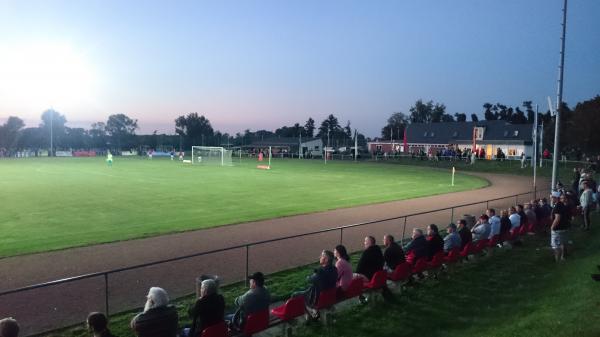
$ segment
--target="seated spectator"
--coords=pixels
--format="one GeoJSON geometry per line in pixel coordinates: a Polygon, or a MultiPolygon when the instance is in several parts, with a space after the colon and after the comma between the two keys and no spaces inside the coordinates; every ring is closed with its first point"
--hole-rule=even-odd
{"type": "Polygon", "coordinates": [[[260,311],[268,309],[271,299],[269,291],[264,286],[264,275],[260,272],[256,272],[249,276],[249,290],[244,294],[238,297],[233,301],[237,309],[233,315],[227,315],[226,320],[230,322],[230,328],[238,330],[242,330],[244,326],[247,315],[260,311]]]}
{"type": "Polygon", "coordinates": [[[406,255],[406,261],[411,264],[414,265],[419,258],[427,256],[427,242],[423,234],[422,230],[418,228],[414,228],[412,234],[412,239],[404,248],[406,255]]]}
{"type": "Polygon", "coordinates": [[[349,261],[349,257],[346,248],[342,245],[337,245],[334,250],[334,255],[336,259],[335,266],[337,270],[337,282],[336,286],[340,288],[345,292],[353,279],[352,267],[349,261]]]}
{"type": "Polygon", "coordinates": [[[390,234],[385,234],[383,240],[386,247],[384,253],[385,269],[389,271],[393,271],[398,264],[405,262],[405,257],[404,252],[400,246],[395,242],[394,237],[390,234]]]}
{"type": "Polygon", "coordinates": [[[549,219],[551,216],[552,211],[552,207],[548,204],[548,202],[546,198],[542,198],[540,202],[541,203],[540,206],[542,209],[543,218],[545,219],[549,219]]]}
{"type": "Polygon", "coordinates": [[[519,204],[516,209],[517,213],[520,217],[520,224],[521,226],[528,225],[528,220],[526,214],[525,214],[523,205],[519,204]]]}
{"type": "Polygon", "coordinates": [[[489,236],[491,232],[491,225],[490,225],[488,216],[486,214],[482,214],[472,230],[473,237],[473,241],[475,242],[484,239],[488,239],[489,236]]]}
{"type": "Polygon", "coordinates": [[[524,205],[524,213],[527,219],[527,223],[530,224],[536,225],[537,223],[537,217],[532,205],[533,204],[528,203],[524,205]]]}
{"type": "Polygon", "coordinates": [[[426,236],[427,244],[427,254],[428,260],[431,260],[436,253],[443,251],[444,242],[439,233],[438,227],[434,224],[430,224],[427,228],[427,238],[426,236]]]}
{"type": "Polygon", "coordinates": [[[447,228],[447,230],[448,234],[444,237],[443,242],[444,240],[444,252],[447,253],[456,248],[461,249],[462,245],[461,244],[461,238],[459,234],[457,233],[457,229],[456,225],[451,223],[447,228]]]}
{"type": "Polygon", "coordinates": [[[10,318],[5,318],[1,320],[0,321],[0,337],[18,337],[20,328],[17,322],[17,321],[12,318],[8,317],[10,318]]]}
{"type": "MultiPolygon", "coordinates": [[[[108,322],[107,318],[103,313],[97,312],[92,312],[87,316],[86,322],[88,329],[93,335],[93,337],[115,337],[108,328],[108,322]]],[[[0,336],[4,336],[1,333],[0,336]]]]}
{"type": "Polygon", "coordinates": [[[472,241],[472,234],[470,230],[468,229],[466,221],[467,220],[461,219],[457,221],[458,225],[458,233],[461,238],[461,250],[463,249],[465,245],[472,241]]]}
{"type": "Polygon", "coordinates": [[[488,215],[491,230],[488,239],[492,239],[495,235],[500,235],[501,225],[501,221],[500,217],[496,215],[495,209],[491,208],[486,211],[487,217],[488,215]]]}
{"type": "Polygon", "coordinates": [[[511,223],[511,229],[514,229],[520,227],[521,223],[521,218],[516,209],[513,205],[509,209],[509,219],[511,223]]]}
{"type": "Polygon", "coordinates": [[[506,238],[512,226],[512,224],[509,218],[509,215],[508,210],[502,210],[501,212],[500,225],[500,234],[502,238],[506,238]]]}
{"type": "Polygon", "coordinates": [[[314,318],[318,318],[318,313],[314,308],[318,301],[319,296],[322,291],[328,290],[336,287],[338,275],[336,267],[333,265],[334,259],[334,253],[325,249],[321,254],[319,261],[319,268],[315,269],[313,274],[306,278],[310,285],[308,289],[302,293],[304,293],[308,313],[314,318]]]}
{"type": "Polygon", "coordinates": [[[224,320],[225,301],[222,295],[218,294],[218,283],[213,279],[207,279],[201,282],[200,297],[196,300],[195,304],[188,309],[188,315],[192,321],[191,328],[183,330],[182,337],[192,336],[197,336],[206,328],[216,324],[224,320]]]}
{"type": "Polygon", "coordinates": [[[357,274],[361,275],[365,278],[370,281],[374,274],[378,271],[382,270],[384,265],[384,258],[380,247],[376,245],[376,241],[374,237],[370,236],[366,236],[364,240],[364,247],[365,249],[362,254],[357,265],[356,272],[357,274]]]}
{"type": "Polygon", "coordinates": [[[151,287],[148,293],[147,300],[143,312],[136,315],[131,321],[130,326],[135,332],[138,337],[176,337],[178,333],[178,315],[175,307],[169,305],[169,297],[164,289],[157,287],[151,287]]]}

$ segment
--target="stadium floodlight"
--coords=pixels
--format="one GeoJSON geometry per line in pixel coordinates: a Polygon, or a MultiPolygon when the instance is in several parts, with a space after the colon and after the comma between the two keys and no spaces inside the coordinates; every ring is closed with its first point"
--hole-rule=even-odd
{"type": "Polygon", "coordinates": [[[192,164],[214,165],[223,166],[232,166],[232,151],[221,147],[196,146],[192,146],[192,164]]]}

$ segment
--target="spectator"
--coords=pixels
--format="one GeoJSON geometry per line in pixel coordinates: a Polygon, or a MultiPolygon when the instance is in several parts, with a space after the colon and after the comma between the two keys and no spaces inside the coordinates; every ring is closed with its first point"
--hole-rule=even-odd
{"type": "Polygon", "coordinates": [[[520,227],[521,223],[521,218],[516,209],[513,205],[509,209],[509,214],[510,214],[509,218],[511,222],[511,229],[514,229],[520,227]]]}
{"type": "Polygon", "coordinates": [[[509,218],[509,214],[508,210],[502,210],[501,212],[500,225],[500,234],[503,241],[506,237],[507,239],[508,234],[511,230],[512,224],[509,218]]]}
{"type": "Polygon", "coordinates": [[[466,221],[467,220],[461,219],[457,221],[458,225],[458,234],[460,235],[461,239],[461,250],[463,249],[466,244],[472,241],[472,234],[470,230],[468,229],[466,221]]]}
{"type": "Polygon", "coordinates": [[[429,261],[439,252],[443,251],[444,246],[444,242],[439,233],[438,227],[434,224],[430,224],[427,228],[427,256],[429,261]]]}
{"type": "Polygon", "coordinates": [[[222,295],[218,294],[218,283],[213,279],[207,279],[201,282],[200,296],[192,307],[189,307],[188,314],[192,322],[191,328],[185,329],[182,334],[183,337],[199,335],[205,328],[216,324],[224,320],[225,301],[222,295]]]}
{"type": "Polygon", "coordinates": [[[1,320],[0,321],[0,337],[18,337],[20,328],[17,322],[17,321],[12,318],[8,317],[10,318],[5,318],[1,320]]]}
{"type": "Polygon", "coordinates": [[[169,299],[168,295],[164,289],[157,287],[151,287],[148,292],[147,299],[143,312],[136,315],[131,321],[130,326],[135,332],[138,337],[176,337],[178,332],[178,315],[175,307],[169,305],[169,299]]]}
{"type": "Polygon", "coordinates": [[[524,211],[524,209],[523,205],[519,204],[518,203],[516,210],[520,218],[520,226],[523,226],[528,224],[528,219],[524,211]]]}
{"type": "Polygon", "coordinates": [[[551,237],[551,246],[554,252],[556,262],[565,260],[566,250],[565,246],[567,238],[566,233],[569,226],[569,221],[570,217],[567,209],[564,204],[565,196],[560,194],[558,191],[553,191],[551,195],[554,206],[552,212],[551,237]]]}
{"type": "Polygon", "coordinates": [[[447,228],[447,230],[448,234],[444,237],[443,242],[444,240],[444,251],[447,253],[453,249],[457,248],[460,249],[462,245],[461,244],[461,238],[459,234],[458,236],[457,229],[457,228],[455,224],[451,223],[447,228]]]}
{"type": "Polygon", "coordinates": [[[318,318],[318,312],[313,308],[317,303],[320,293],[323,291],[335,288],[338,276],[337,269],[333,264],[334,260],[334,253],[325,249],[321,254],[319,262],[320,267],[314,270],[314,273],[307,278],[308,282],[310,283],[310,287],[304,292],[308,312],[314,318],[318,318]]]}
{"type": "Polygon", "coordinates": [[[384,254],[385,268],[389,271],[393,271],[398,264],[405,262],[405,256],[401,246],[396,243],[393,236],[390,234],[385,234],[383,240],[386,247],[384,254]]]}
{"type": "Polygon", "coordinates": [[[427,256],[427,242],[423,234],[422,230],[418,228],[414,228],[412,232],[412,239],[404,248],[406,255],[406,261],[411,264],[414,265],[419,258],[427,256]]]}
{"type": "Polygon", "coordinates": [[[247,315],[264,310],[268,310],[270,302],[270,293],[264,286],[264,275],[260,272],[256,272],[248,277],[249,281],[249,290],[244,294],[236,298],[234,302],[237,309],[233,315],[227,315],[226,320],[230,322],[230,328],[238,330],[242,330],[244,326],[247,315]]]}
{"type": "Polygon", "coordinates": [[[361,275],[368,280],[372,280],[371,279],[376,272],[382,270],[384,265],[384,258],[380,247],[376,245],[376,241],[374,237],[370,236],[366,236],[364,240],[364,250],[360,258],[356,269],[356,273],[361,275]]]}
{"type": "Polygon", "coordinates": [[[479,219],[478,221],[472,230],[473,236],[473,241],[478,241],[483,239],[487,239],[490,235],[491,231],[491,225],[490,225],[488,216],[486,214],[482,214],[479,219]]]}
{"type": "Polygon", "coordinates": [[[97,312],[92,312],[87,316],[86,322],[88,329],[93,335],[93,337],[115,337],[108,328],[108,322],[107,318],[103,313],[97,312]]]}
{"type": "Polygon", "coordinates": [[[524,213],[527,219],[527,222],[529,225],[533,224],[535,226],[537,223],[538,222],[536,214],[533,208],[532,204],[528,203],[525,205],[524,213]]]}
{"type": "Polygon", "coordinates": [[[583,183],[583,191],[580,198],[580,203],[581,211],[583,216],[584,224],[583,226],[584,230],[589,230],[591,222],[590,215],[591,208],[593,207],[593,194],[589,182],[585,181],[583,183]]]}
{"type": "Polygon", "coordinates": [[[548,202],[546,198],[542,198],[541,200],[541,204],[540,206],[542,209],[543,218],[546,219],[550,219],[552,211],[552,207],[548,204],[548,202]]]}
{"type": "Polygon", "coordinates": [[[334,255],[337,261],[336,260],[335,266],[337,270],[337,287],[341,288],[345,292],[353,279],[352,267],[349,261],[349,257],[346,248],[342,245],[337,245],[334,250],[334,255]]]}
{"type": "Polygon", "coordinates": [[[501,219],[496,214],[495,209],[491,208],[486,211],[487,217],[488,215],[491,230],[488,239],[492,239],[495,235],[500,235],[501,227],[501,219]]]}

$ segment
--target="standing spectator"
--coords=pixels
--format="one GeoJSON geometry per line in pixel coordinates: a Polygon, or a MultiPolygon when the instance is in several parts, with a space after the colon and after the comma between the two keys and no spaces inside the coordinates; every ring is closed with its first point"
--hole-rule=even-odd
{"type": "Polygon", "coordinates": [[[575,195],[579,195],[579,189],[580,181],[581,177],[582,177],[580,168],[579,167],[575,167],[573,170],[573,174],[572,187],[571,185],[572,191],[573,191],[577,194],[575,195]]]}
{"type": "Polygon", "coordinates": [[[521,218],[516,209],[513,205],[509,209],[509,214],[510,214],[509,218],[511,222],[511,229],[514,229],[520,227],[521,223],[521,218]]]}
{"type": "Polygon", "coordinates": [[[438,227],[434,224],[430,224],[427,228],[427,256],[429,261],[439,252],[443,251],[444,246],[444,242],[439,233],[438,227]]]}
{"type": "Polygon", "coordinates": [[[352,267],[349,261],[349,256],[346,249],[344,245],[337,245],[334,250],[334,255],[336,259],[335,266],[337,270],[337,286],[341,288],[344,292],[347,290],[353,278],[352,267]]]}
{"type": "Polygon", "coordinates": [[[547,199],[542,197],[540,206],[542,209],[543,218],[546,222],[547,221],[549,220],[551,216],[552,208],[548,203],[547,199]]]}
{"type": "Polygon", "coordinates": [[[247,315],[260,311],[269,309],[270,300],[270,293],[264,286],[265,279],[263,273],[259,272],[256,272],[248,277],[250,289],[244,294],[236,298],[234,302],[237,308],[236,312],[232,315],[227,315],[226,320],[231,322],[230,326],[234,329],[241,330],[243,329],[247,315]]]}
{"type": "Polygon", "coordinates": [[[490,225],[488,216],[486,214],[482,214],[479,219],[478,221],[472,230],[473,236],[473,241],[478,241],[483,239],[487,239],[490,235],[491,231],[491,227],[490,225]]]}
{"type": "Polygon", "coordinates": [[[584,222],[583,226],[584,230],[589,230],[591,225],[590,212],[593,205],[593,194],[588,181],[583,181],[583,191],[580,198],[580,206],[583,217],[584,222]]]}
{"type": "Polygon", "coordinates": [[[447,228],[447,230],[448,234],[444,237],[443,242],[444,240],[444,249],[445,253],[447,253],[453,249],[457,248],[460,249],[461,247],[461,238],[459,234],[458,236],[457,229],[457,228],[455,224],[451,223],[447,228]]]}
{"type": "Polygon", "coordinates": [[[491,229],[490,230],[490,234],[488,238],[488,239],[492,239],[495,235],[500,235],[501,227],[501,219],[496,214],[495,209],[491,208],[486,211],[487,216],[488,216],[491,229]]]}
{"type": "Polygon", "coordinates": [[[169,299],[168,295],[164,289],[157,287],[151,287],[148,292],[147,299],[143,312],[136,315],[131,321],[130,326],[135,332],[138,337],[176,337],[178,332],[178,315],[175,307],[169,305],[169,299]]]}
{"type": "Polygon", "coordinates": [[[0,321],[0,337],[18,337],[20,328],[19,328],[17,321],[10,317],[9,318],[5,318],[1,320],[0,321]]]}
{"type": "Polygon", "coordinates": [[[197,336],[206,328],[216,324],[224,320],[225,301],[222,295],[218,294],[218,283],[213,279],[207,279],[201,282],[200,296],[192,307],[189,308],[188,312],[189,316],[192,320],[192,324],[190,329],[184,329],[182,335],[183,337],[192,336],[197,336]]]}
{"type": "Polygon", "coordinates": [[[385,268],[389,271],[393,271],[398,264],[405,262],[405,257],[404,252],[400,246],[395,242],[394,237],[390,234],[385,234],[383,240],[386,247],[384,254],[385,268]]]}
{"type": "Polygon", "coordinates": [[[361,275],[370,281],[374,274],[378,271],[382,270],[384,265],[384,258],[380,247],[376,245],[376,239],[372,236],[367,236],[364,240],[364,247],[365,249],[362,254],[357,265],[356,273],[361,275]]]}
{"type": "Polygon", "coordinates": [[[406,261],[411,264],[414,265],[419,258],[427,256],[427,242],[423,234],[422,230],[418,228],[414,228],[412,232],[412,239],[404,248],[406,255],[406,261]]]}
{"type": "Polygon", "coordinates": [[[472,241],[472,234],[470,230],[468,229],[466,221],[467,220],[461,219],[457,221],[458,225],[458,234],[460,235],[461,241],[461,250],[463,249],[466,244],[472,241]]]}
{"type": "Polygon", "coordinates": [[[318,312],[313,307],[317,304],[319,296],[322,291],[328,290],[336,287],[337,278],[338,276],[336,268],[333,264],[334,260],[334,253],[325,249],[321,254],[319,262],[319,268],[315,269],[313,274],[308,277],[307,280],[309,282],[310,286],[304,293],[308,311],[314,318],[318,318],[318,312]]]}
{"type": "Polygon", "coordinates": [[[569,226],[569,222],[570,216],[566,207],[564,204],[565,196],[560,194],[558,191],[553,191],[551,195],[554,206],[552,212],[551,237],[551,246],[554,252],[556,262],[565,260],[566,250],[565,246],[567,238],[566,232],[569,226]]]}
{"type": "Polygon", "coordinates": [[[93,312],[88,315],[86,320],[86,324],[89,330],[93,335],[93,337],[115,337],[108,328],[108,322],[107,318],[103,313],[97,312],[93,312]]]}

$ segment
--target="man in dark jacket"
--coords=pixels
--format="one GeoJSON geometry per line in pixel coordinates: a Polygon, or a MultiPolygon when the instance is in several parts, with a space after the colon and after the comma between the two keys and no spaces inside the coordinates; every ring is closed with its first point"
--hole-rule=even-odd
{"type": "Polygon", "coordinates": [[[414,228],[412,234],[412,240],[403,248],[406,253],[406,261],[409,263],[414,265],[418,259],[422,257],[427,256],[427,242],[423,234],[422,230],[418,228],[414,228]]]}
{"type": "Polygon", "coordinates": [[[268,310],[270,302],[270,293],[264,286],[264,275],[260,272],[256,272],[248,277],[250,283],[250,289],[243,295],[235,299],[234,304],[238,307],[234,315],[229,317],[230,320],[234,329],[242,330],[244,326],[246,317],[248,315],[263,310],[268,310]]]}
{"type": "Polygon", "coordinates": [[[398,264],[405,262],[405,257],[404,252],[400,246],[394,241],[394,237],[390,234],[385,234],[383,240],[386,247],[384,254],[385,265],[388,271],[393,271],[398,264]]]}
{"type": "Polygon", "coordinates": [[[218,286],[216,281],[212,279],[207,279],[201,282],[200,298],[197,299],[195,303],[188,311],[189,316],[192,320],[192,324],[189,330],[185,329],[183,335],[186,336],[197,336],[206,328],[216,324],[224,320],[224,316],[225,302],[223,296],[217,293],[218,286]]]}
{"type": "Polygon", "coordinates": [[[149,291],[143,312],[136,315],[131,321],[130,326],[135,332],[138,337],[176,337],[178,332],[178,315],[175,307],[168,304],[169,298],[165,290],[158,287],[152,287],[149,291]]]}
{"type": "MultiPolygon", "coordinates": [[[[310,286],[305,293],[306,302],[309,308],[313,307],[317,304],[319,296],[322,291],[328,290],[336,287],[337,279],[337,270],[334,264],[334,253],[328,250],[324,250],[321,254],[319,261],[320,267],[314,270],[313,274],[307,277],[307,281],[309,282],[310,286]]],[[[311,312],[311,314],[316,315],[316,312],[311,312]]]]}
{"type": "Polygon", "coordinates": [[[375,272],[382,270],[384,265],[384,258],[380,247],[376,245],[376,239],[372,236],[367,236],[364,240],[364,245],[365,249],[362,254],[360,258],[356,269],[356,273],[364,276],[367,280],[371,280],[375,272]]]}
{"type": "Polygon", "coordinates": [[[427,252],[428,260],[430,260],[439,252],[443,252],[444,244],[443,240],[439,234],[439,230],[436,224],[430,224],[427,228],[427,238],[426,236],[427,244],[427,252]]]}
{"type": "Polygon", "coordinates": [[[467,243],[472,242],[472,234],[468,227],[467,226],[466,220],[462,219],[461,219],[459,220],[458,221],[458,232],[461,238],[461,250],[464,248],[467,243]]]}

